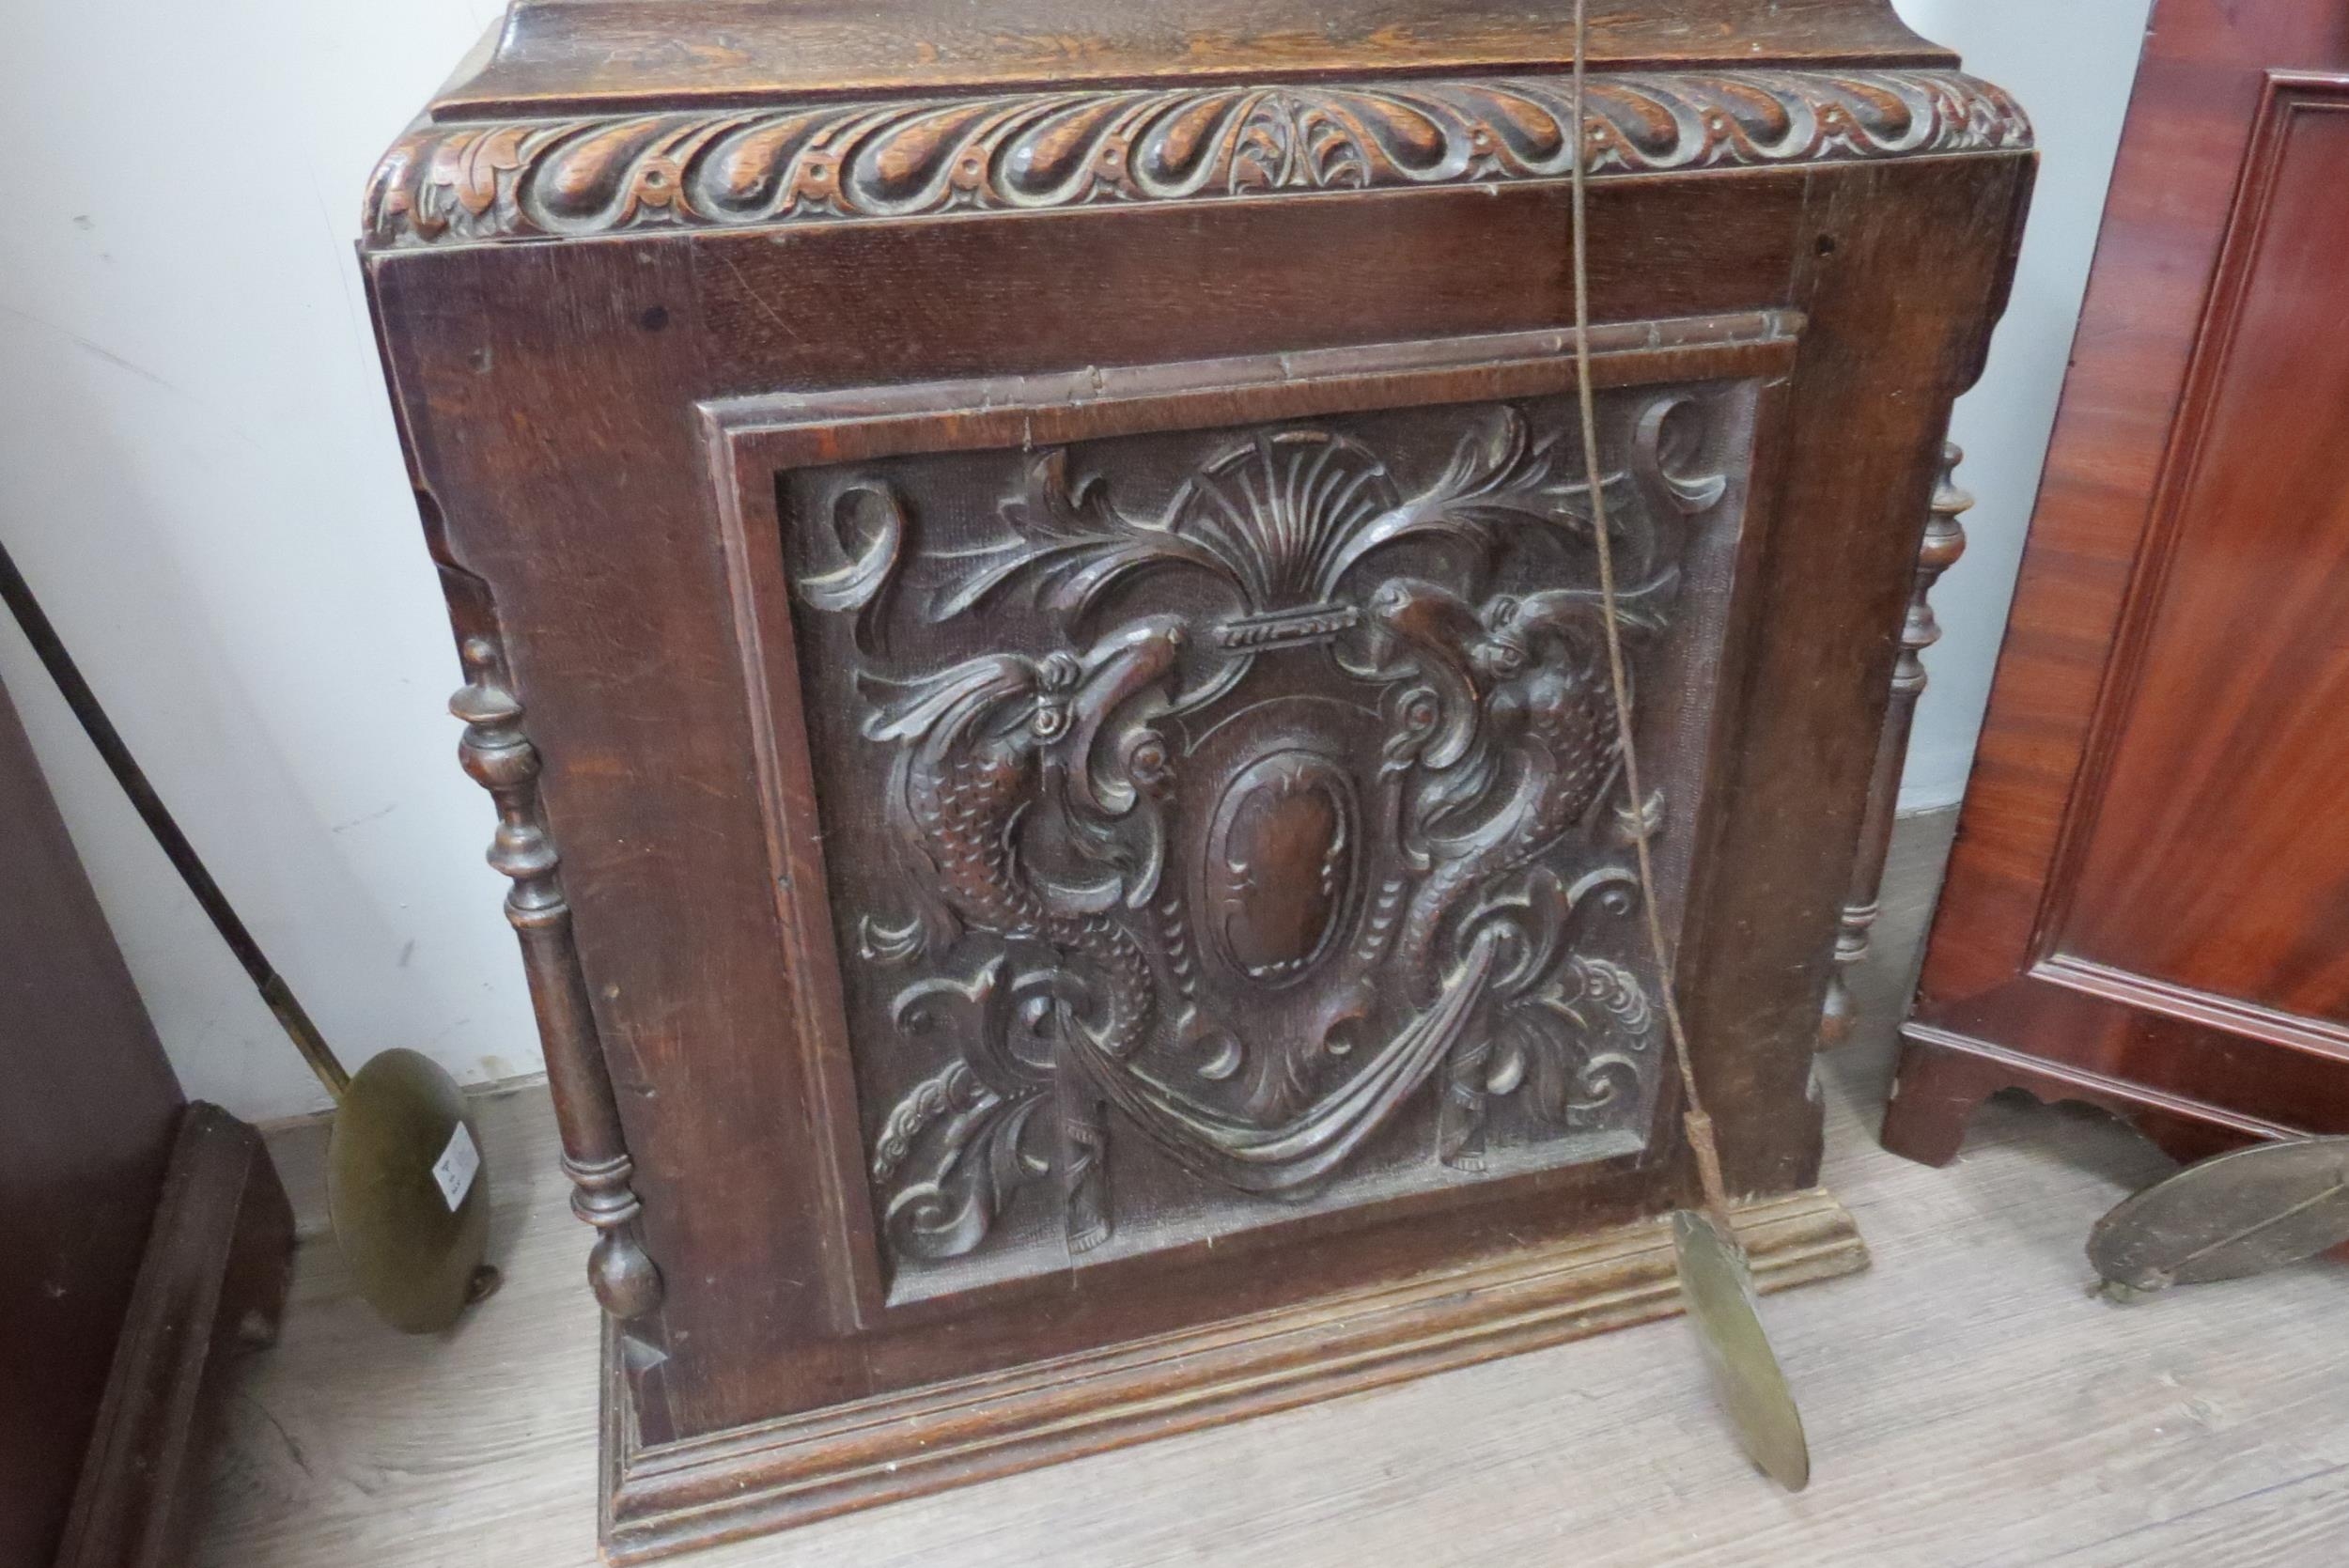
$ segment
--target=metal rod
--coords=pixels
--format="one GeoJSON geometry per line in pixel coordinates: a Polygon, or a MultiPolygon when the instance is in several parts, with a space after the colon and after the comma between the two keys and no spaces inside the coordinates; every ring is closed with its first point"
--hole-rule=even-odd
{"type": "Polygon", "coordinates": [[[4,546],[0,543],[0,594],[77,721],[165,855],[322,1085],[339,1101],[350,1077],[226,896],[130,752],[4,546]]]}

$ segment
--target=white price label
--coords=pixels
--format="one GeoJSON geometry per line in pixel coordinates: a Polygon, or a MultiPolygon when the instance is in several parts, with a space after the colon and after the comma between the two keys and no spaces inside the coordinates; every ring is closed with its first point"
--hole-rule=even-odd
{"type": "Polygon", "coordinates": [[[466,1126],[460,1121],[455,1128],[445,1147],[432,1167],[432,1173],[449,1211],[453,1213],[460,1206],[472,1188],[480,1168],[478,1150],[466,1126]]]}

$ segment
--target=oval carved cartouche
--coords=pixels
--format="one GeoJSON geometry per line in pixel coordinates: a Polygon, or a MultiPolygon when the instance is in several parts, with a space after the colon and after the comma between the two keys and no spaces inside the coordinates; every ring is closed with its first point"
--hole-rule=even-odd
{"type": "Polygon", "coordinates": [[[1343,915],[1352,877],[1357,838],[1351,792],[1344,774],[1330,760],[1313,753],[1288,749],[1261,758],[1233,778],[1218,805],[1206,847],[1212,930],[1221,956],[1234,969],[1256,981],[1278,986],[1304,973],[1328,948],[1343,915]]]}

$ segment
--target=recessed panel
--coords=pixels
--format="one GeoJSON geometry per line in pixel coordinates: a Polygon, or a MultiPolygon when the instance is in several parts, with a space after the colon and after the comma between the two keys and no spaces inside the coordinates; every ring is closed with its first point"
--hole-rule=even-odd
{"type": "Polygon", "coordinates": [[[2349,216],[2335,189],[2349,151],[2349,81],[2280,87],[2251,149],[2242,202],[2220,270],[2205,351],[2180,423],[2167,514],[2139,569],[2149,595],[2123,644],[2114,685],[2128,700],[2101,721],[2111,737],[2108,766],[2058,930],[2057,952],[2133,977],[2282,1016],[2246,1025],[2267,1030],[2308,1019],[2336,1037],[2349,1025],[2349,956],[2341,911],[2349,906],[2349,836],[2335,831],[2349,762],[2349,334],[2309,327],[2349,294],[2349,216]]]}
{"type": "Polygon", "coordinates": [[[1758,385],[1737,380],[1610,388],[1600,399],[1601,495],[1593,494],[1571,397],[1554,395],[786,468],[773,475],[865,1164],[892,1303],[1240,1233],[1264,1223],[1643,1152],[1668,1061],[1631,844],[1641,813],[1656,834],[1668,924],[1679,918],[1750,463],[1758,385]],[[1627,792],[1610,676],[1594,527],[1605,500],[1648,798],[1627,792]]]}

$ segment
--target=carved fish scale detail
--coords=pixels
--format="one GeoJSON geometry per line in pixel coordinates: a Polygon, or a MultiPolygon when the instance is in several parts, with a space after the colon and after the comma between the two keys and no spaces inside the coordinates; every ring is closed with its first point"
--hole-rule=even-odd
{"type": "Polygon", "coordinates": [[[1440,861],[1420,884],[1408,908],[1397,944],[1400,968],[1419,999],[1431,998],[1439,979],[1437,967],[1439,928],[1456,909],[1463,891],[1524,863],[1589,815],[1616,772],[1620,755],[1618,724],[1593,643],[1599,626],[1589,605],[1578,601],[1564,608],[1564,620],[1534,624],[1523,605],[1505,601],[1491,640],[1477,650],[1496,681],[1487,703],[1488,744],[1515,753],[1519,769],[1517,788],[1492,815],[1498,831],[1483,837],[1467,852],[1440,861]],[[1525,641],[1532,636],[1558,637],[1567,649],[1567,666],[1530,665],[1525,641]]]}

